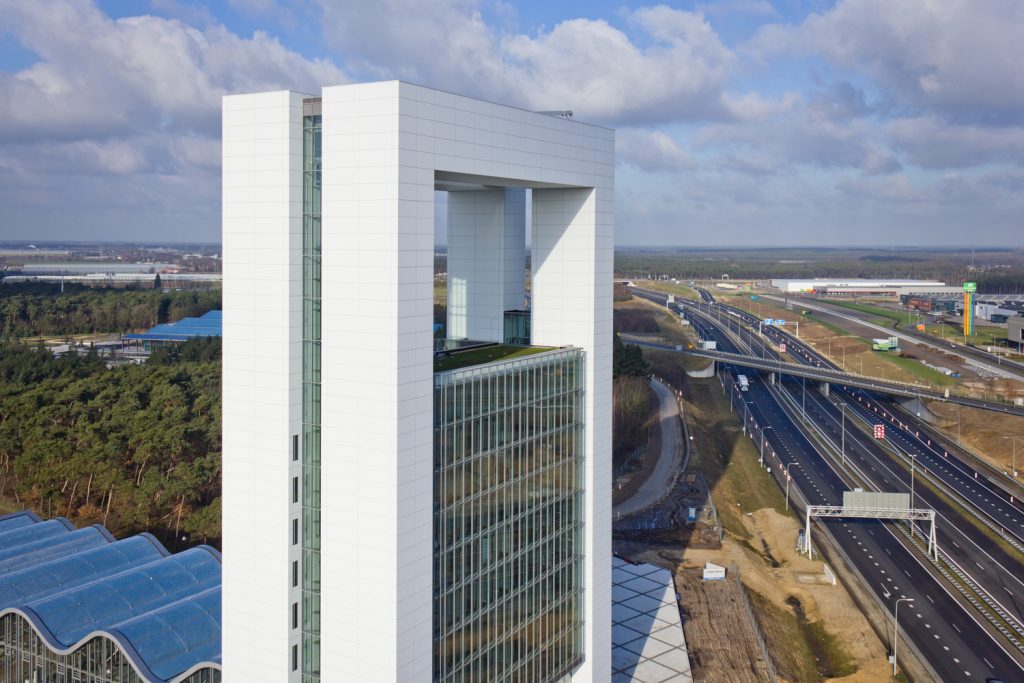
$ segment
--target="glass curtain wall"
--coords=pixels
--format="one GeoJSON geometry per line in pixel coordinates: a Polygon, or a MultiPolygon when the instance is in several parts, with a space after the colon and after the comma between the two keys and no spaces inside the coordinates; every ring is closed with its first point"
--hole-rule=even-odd
{"type": "MultiPolygon", "coordinates": [[[[13,683],[23,681],[55,683],[145,683],[148,679],[140,675],[116,643],[105,637],[93,637],[72,653],[64,654],[55,653],[20,614],[9,613],[0,618],[0,681],[13,683]]],[[[221,672],[217,669],[203,668],[183,679],[181,683],[221,683],[221,672]]]]}
{"type": "Polygon", "coordinates": [[[563,349],[521,358],[435,374],[434,391],[434,680],[439,682],[496,681],[535,683],[560,680],[582,662],[583,463],[584,455],[584,352],[578,349],[563,349]]]}
{"type": "Polygon", "coordinates": [[[312,683],[320,680],[320,624],[321,468],[321,254],[321,129],[320,98],[304,100],[303,133],[303,235],[302,282],[303,328],[302,417],[303,427],[302,450],[302,635],[302,677],[304,683],[312,683]]]}

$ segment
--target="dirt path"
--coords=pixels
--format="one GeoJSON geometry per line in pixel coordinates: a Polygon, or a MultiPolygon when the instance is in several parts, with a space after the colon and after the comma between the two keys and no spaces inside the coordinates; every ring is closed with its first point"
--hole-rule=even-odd
{"type": "MultiPolygon", "coordinates": [[[[825,578],[823,562],[808,559],[796,552],[795,543],[800,526],[795,519],[770,509],[762,509],[745,516],[745,525],[752,538],[743,544],[727,537],[720,550],[686,549],[681,567],[699,567],[708,561],[727,566],[731,564],[738,568],[744,585],[777,609],[757,615],[781,680],[809,680],[799,674],[801,667],[796,659],[800,649],[798,643],[787,641],[795,618],[793,604],[799,604],[806,621],[812,624],[819,622],[839,646],[835,656],[857,671],[841,678],[827,679],[852,683],[887,680],[886,650],[842,585],[833,585],[825,578]]],[[[805,653],[804,659],[813,661],[813,653],[805,653]]]]}

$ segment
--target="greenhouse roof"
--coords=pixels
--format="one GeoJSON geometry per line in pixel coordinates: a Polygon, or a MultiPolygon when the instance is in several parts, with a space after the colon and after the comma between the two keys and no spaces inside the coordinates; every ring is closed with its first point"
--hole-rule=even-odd
{"type": "Polygon", "coordinates": [[[124,334],[123,339],[147,341],[184,341],[197,337],[222,336],[222,310],[212,310],[200,317],[188,317],[173,323],[160,324],[143,333],[124,334]]]}
{"type": "Polygon", "coordinates": [[[152,535],[144,534],[117,541],[100,525],[78,529],[62,518],[44,521],[30,512],[0,516],[0,615],[16,613],[28,621],[51,650],[59,654],[72,653],[93,637],[102,636],[116,643],[144,679],[158,683],[170,683],[202,668],[221,669],[221,556],[215,549],[204,545],[171,555],[152,535]]]}

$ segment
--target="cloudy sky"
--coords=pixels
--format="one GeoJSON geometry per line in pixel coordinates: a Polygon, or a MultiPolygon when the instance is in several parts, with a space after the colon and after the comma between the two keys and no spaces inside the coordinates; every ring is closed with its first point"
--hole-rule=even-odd
{"type": "Polygon", "coordinates": [[[220,97],[229,93],[288,88],[315,93],[320,85],[396,78],[538,110],[573,109],[577,119],[617,128],[617,233],[621,245],[896,244],[1024,246],[1024,2],[1017,0],[711,0],[664,5],[598,0],[0,0],[0,239],[219,241],[220,97]]]}

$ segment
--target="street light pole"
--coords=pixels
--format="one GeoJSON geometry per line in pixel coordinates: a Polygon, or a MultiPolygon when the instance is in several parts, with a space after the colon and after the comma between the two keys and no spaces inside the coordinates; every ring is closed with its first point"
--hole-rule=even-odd
{"type": "Polygon", "coordinates": [[[1011,475],[1015,480],[1017,476],[1017,472],[1015,464],[1015,446],[1017,438],[1019,438],[1014,435],[1009,435],[1001,437],[1004,439],[1011,439],[1011,450],[1012,454],[1011,467],[1011,475]]]}
{"type": "Polygon", "coordinates": [[[799,466],[799,462],[795,461],[792,461],[785,466],[786,486],[786,510],[789,511],[789,492],[790,478],[789,468],[794,464],[799,466]]]}
{"type": "Polygon", "coordinates": [[[895,678],[897,671],[897,653],[898,631],[898,608],[900,602],[908,602],[910,603],[914,602],[914,598],[898,598],[895,603],[894,624],[893,655],[893,675],[895,678]]]}
{"type": "Polygon", "coordinates": [[[841,455],[844,468],[846,463],[845,454],[845,415],[846,403],[841,403],[840,405],[842,416],[841,443],[841,455]]]}
{"type": "Polygon", "coordinates": [[[765,431],[768,429],[772,429],[771,425],[761,428],[761,439],[760,462],[760,466],[763,467],[764,465],[764,451],[766,438],[765,431]]]}
{"type": "Polygon", "coordinates": [[[957,444],[960,445],[960,405],[961,404],[957,403],[957,444]]]}
{"type": "Polygon", "coordinates": [[[805,424],[807,420],[806,417],[806,377],[802,377],[802,419],[805,424]]]}

